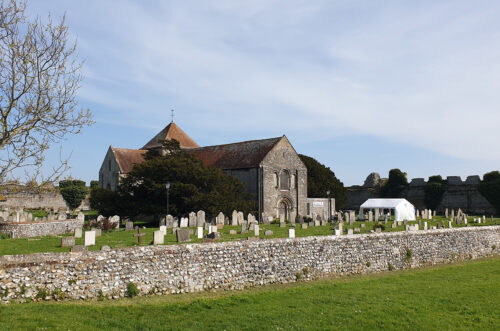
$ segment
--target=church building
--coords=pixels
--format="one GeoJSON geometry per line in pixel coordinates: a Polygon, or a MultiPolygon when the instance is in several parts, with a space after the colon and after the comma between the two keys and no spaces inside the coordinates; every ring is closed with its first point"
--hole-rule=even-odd
{"type": "Polygon", "coordinates": [[[116,190],[120,180],[132,170],[135,164],[142,163],[148,150],[155,150],[161,153],[166,153],[162,149],[164,141],[174,139],[179,141],[181,148],[191,152],[207,166],[214,166],[222,169],[227,173],[238,178],[246,184],[247,191],[254,194],[258,201],[259,215],[277,217],[283,215],[287,218],[299,215],[310,215],[310,208],[307,197],[307,169],[286,136],[266,139],[246,141],[220,145],[201,147],[195,142],[178,126],[172,121],[145,145],[139,149],[116,148],[110,145],[99,172],[99,187],[116,190]]]}

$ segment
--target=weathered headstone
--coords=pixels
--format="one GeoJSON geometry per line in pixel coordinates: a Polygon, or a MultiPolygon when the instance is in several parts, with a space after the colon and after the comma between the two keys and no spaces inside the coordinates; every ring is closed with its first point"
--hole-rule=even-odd
{"type": "Polygon", "coordinates": [[[177,238],[177,242],[187,242],[191,241],[189,229],[185,228],[181,228],[176,232],[177,238]]]}
{"type": "Polygon", "coordinates": [[[259,225],[257,224],[255,224],[254,229],[254,234],[255,236],[259,236],[259,225]]]}
{"type": "Polygon", "coordinates": [[[306,223],[302,223],[301,226],[302,229],[307,229],[308,228],[308,224],[306,223]]]}
{"type": "Polygon", "coordinates": [[[133,230],[134,228],[134,223],[131,221],[127,221],[125,225],[125,229],[126,231],[133,230]]]}
{"type": "Polygon", "coordinates": [[[235,230],[230,230],[229,233],[231,235],[236,235],[237,233],[237,231],[235,230]]]}
{"type": "Polygon", "coordinates": [[[71,236],[65,236],[61,238],[61,247],[71,247],[75,245],[75,237],[71,236]]]}
{"type": "Polygon", "coordinates": [[[366,224],[365,223],[361,223],[360,227],[363,228],[367,227],[366,226],[366,224]]]}
{"type": "Polygon", "coordinates": [[[91,230],[95,232],[95,237],[100,237],[102,233],[102,230],[99,228],[92,228],[91,230]]]}
{"type": "Polygon", "coordinates": [[[75,228],[74,233],[74,237],[77,238],[81,238],[82,236],[82,228],[75,228]]]}
{"type": "Polygon", "coordinates": [[[356,233],[360,233],[361,231],[361,229],[359,228],[354,228],[354,232],[356,233]]]}
{"type": "Polygon", "coordinates": [[[286,223],[283,221],[282,223],[280,220],[280,228],[282,228],[286,227],[286,223]]]}
{"type": "Polygon", "coordinates": [[[428,223],[426,222],[424,222],[424,230],[427,230],[428,228],[428,223]]]}
{"type": "Polygon", "coordinates": [[[238,224],[242,224],[245,220],[244,221],[244,216],[243,212],[238,212],[237,215],[238,220],[238,224]]]}
{"type": "Polygon", "coordinates": [[[199,227],[203,227],[206,221],[205,220],[205,212],[203,210],[199,210],[196,216],[197,222],[196,226],[199,227]]]}
{"type": "Polygon", "coordinates": [[[189,227],[193,227],[197,226],[197,224],[196,213],[192,212],[190,213],[189,214],[189,219],[188,224],[189,222],[189,227]]]}
{"type": "Polygon", "coordinates": [[[273,231],[269,230],[266,230],[264,234],[266,236],[272,236],[273,235],[273,231]]]}
{"type": "Polygon", "coordinates": [[[295,229],[290,228],[289,230],[288,228],[288,237],[291,238],[295,238],[295,229]]]}
{"type": "Polygon", "coordinates": [[[95,231],[85,231],[85,235],[84,242],[85,246],[95,245],[95,241],[96,235],[95,231]]]}
{"type": "Polygon", "coordinates": [[[83,221],[81,222],[85,221],[85,216],[83,212],[79,212],[77,215],[77,218],[75,218],[79,221],[83,221]]]}
{"type": "Polygon", "coordinates": [[[180,224],[180,228],[185,228],[189,226],[189,222],[188,218],[181,217],[180,224]]]}
{"type": "Polygon", "coordinates": [[[347,230],[347,234],[349,235],[353,235],[353,230],[354,229],[350,228],[348,229],[347,230]]]}
{"type": "Polygon", "coordinates": [[[337,236],[341,236],[342,233],[341,232],[339,229],[334,229],[334,235],[337,236]]]}
{"type": "Polygon", "coordinates": [[[167,228],[171,228],[175,227],[173,225],[173,216],[171,215],[166,215],[166,221],[165,226],[166,224],[167,228]]]}
{"type": "Polygon", "coordinates": [[[159,230],[164,234],[162,235],[166,235],[167,233],[167,227],[165,225],[161,225],[163,226],[160,226],[159,230]]]}
{"type": "Polygon", "coordinates": [[[163,231],[159,230],[154,232],[154,239],[153,244],[156,245],[163,245],[164,243],[164,237],[165,235],[163,231]]]}
{"type": "Polygon", "coordinates": [[[233,226],[237,226],[238,224],[238,212],[235,210],[234,209],[232,213],[231,224],[233,226]]]}
{"type": "Polygon", "coordinates": [[[115,229],[119,229],[120,223],[120,217],[117,215],[115,215],[109,218],[109,222],[112,224],[115,229]]]}
{"type": "Polygon", "coordinates": [[[273,217],[271,216],[267,216],[269,217],[264,218],[263,223],[264,225],[268,225],[271,224],[272,220],[273,222],[273,217]]]}
{"type": "Polygon", "coordinates": [[[368,221],[371,222],[373,221],[373,212],[370,210],[368,213],[368,221]]]}
{"type": "Polygon", "coordinates": [[[203,237],[203,227],[199,226],[198,228],[197,226],[196,234],[198,239],[202,239],[203,237]]]}

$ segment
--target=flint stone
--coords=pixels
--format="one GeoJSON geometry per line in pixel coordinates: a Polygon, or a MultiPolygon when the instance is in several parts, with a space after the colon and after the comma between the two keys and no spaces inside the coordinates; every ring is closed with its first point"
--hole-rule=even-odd
{"type": "Polygon", "coordinates": [[[66,237],[62,237],[61,243],[61,247],[71,247],[75,245],[75,237],[69,236],[64,236],[66,237]]]}
{"type": "Polygon", "coordinates": [[[185,228],[180,228],[182,229],[178,229],[176,233],[177,237],[177,242],[187,242],[191,241],[189,229],[185,228]]]}

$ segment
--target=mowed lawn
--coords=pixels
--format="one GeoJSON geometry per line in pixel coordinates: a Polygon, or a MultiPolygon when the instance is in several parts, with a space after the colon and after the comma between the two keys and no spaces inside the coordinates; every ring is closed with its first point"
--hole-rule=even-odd
{"type": "Polygon", "coordinates": [[[93,302],[13,304],[0,306],[0,330],[24,329],[53,330],[164,330],[271,330],[382,329],[443,330],[472,329],[477,330],[500,329],[500,257],[488,259],[416,270],[400,271],[374,275],[324,280],[307,283],[298,283],[249,289],[244,291],[145,297],[112,301],[93,302]]]}

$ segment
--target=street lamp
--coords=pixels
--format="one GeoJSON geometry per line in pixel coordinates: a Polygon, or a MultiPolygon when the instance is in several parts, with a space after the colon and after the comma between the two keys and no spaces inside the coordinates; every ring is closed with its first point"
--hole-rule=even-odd
{"type": "Polygon", "coordinates": [[[170,182],[167,181],[165,185],[167,192],[167,215],[169,215],[169,196],[170,182]]]}
{"type": "Polygon", "coordinates": [[[330,191],[331,190],[327,190],[326,192],[328,197],[328,211],[329,219],[330,223],[332,221],[331,208],[330,191]]]}

